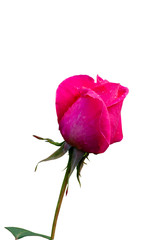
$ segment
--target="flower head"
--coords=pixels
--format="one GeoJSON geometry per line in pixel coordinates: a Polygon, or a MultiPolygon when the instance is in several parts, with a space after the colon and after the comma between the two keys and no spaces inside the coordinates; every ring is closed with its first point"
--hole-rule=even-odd
{"type": "Polygon", "coordinates": [[[67,143],[71,145],[84,152],[93,153],[97,154],[105,151],[109,146],[111,144],[115,142],[121,141],[123,137],[122,131],[121,118],[121,112],[122,104],[124,99],[128,93],[128,89],[116,83],[112,83],[97,76],[97,82],[94,81],[94,79],[86,75],[76,75],[78,76],[73,76],[63,81],[59,86],[56,93],[56,108],[60,132],[67,143]]]}

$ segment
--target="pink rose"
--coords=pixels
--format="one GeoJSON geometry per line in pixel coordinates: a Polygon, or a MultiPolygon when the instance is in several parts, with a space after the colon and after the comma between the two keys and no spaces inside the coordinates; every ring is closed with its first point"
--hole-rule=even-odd
{"type": "Polygon", "coordinates": [[[89,76],[85,75],[76,75],[78,76],[73,76],[63,81],[59,86],[56,93],[56,108],[58,119],[59,129],[63,137],[67,143],[71,145],[84,152],[97,154],[103,152],[107,149],[109,145],[115,142],[121,141],[123,137],[122,131],[121,118],[121,112],[122,104],[124,99],[128,93],[128,89],[116,83],[112,83],[97,76],[97,82],[94,82],[94,79],[89,76]]]}

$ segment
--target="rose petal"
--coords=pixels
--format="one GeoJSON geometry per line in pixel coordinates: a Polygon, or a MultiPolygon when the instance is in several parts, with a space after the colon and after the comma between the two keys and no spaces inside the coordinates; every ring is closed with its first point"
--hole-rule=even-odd
{"type": "Polygon", "coordinates": [[[92,153],[101,153],[105,151],[108,147],[110,142],[110,121],[108,112],[106,107],[104,103],[100,97],[96,93],[89,89],[88,92],[83,94],[68,110],[64,115],[59,123],[59,128],[66,142],[82,151],[92,153]]]}
{"type": "Polygon", "coordinates": [[[58,87],[56,94],[56,109],[58,118],[58,122],[59,122],[64,114],[73,103],[77,100],[80,95],[78,88],[85,87],[90,88],[94,86],[94,79],[86,75],[76,75],[78,76],[73,76],[68,78],[61,83],[58,87]]]}
{"type": "Polygon", "coordinates": [[[102,84],[104,82],[108,82],[108,80],[103,80],[98,74],[97,77],[97,82],[98,84],[102,84]]]}
{"type": "Polygon", "coordinates": [[[118,93],[118,98],[120,98],[120,100],[124,100],[124,99],[127,95],[129,91],[129,89],[120,85],[118,93]]]}
{"type": "Polygon", "coordinates": [[[109,82],[104,80],[100,85],[98,85],[92,89],[102,98],[102,99],[105,103],[107,107],[111,105],[118,96],[118,92],[120,84],[112,83],[109,82]]]}
{"type": "Polygon", "coordinates": [[[117,93],[117,98],[113,98],[115,99],[111,102],[111,105],[109,105],[108,110],[110,116],[111,130],[111,138],[110,142],[111,144],[117,142],[121,141],[123,137],[122,129],[121,116],[121,110],[124,98],[125,98],[128,93],[128,88],[124,87],[123,86],[119,85],[118,94],[117,93]]]}
{"type": "Polygon", "coordinates": [[[114,105],[113,105],[110,107],[108,107],[108,110],[110,118],[111,130],[111,138],[110,142],[111,144],[117,142],[121,141],[123,137],[122,131],[121,118],[121,110],[123,101],[122,101],[118,103],[114,105]]]}

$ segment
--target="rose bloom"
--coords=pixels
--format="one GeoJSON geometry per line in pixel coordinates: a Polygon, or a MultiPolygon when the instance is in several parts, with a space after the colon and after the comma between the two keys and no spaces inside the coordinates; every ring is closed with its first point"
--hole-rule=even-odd
{"type": "Polygon", "coordinates": [[[124,87],[117,83],[112,83],[97,76],[97,82],[93,81],[95,80],[89,76],[85,75],[76,75],[68,78],[61,83],[58,87],[56,94],[56,108],[60,132],[67,143],[76,148],[84,152],[97,154],[102,153],[108,148],[110,144],[121,141],[123,137],[122,131],[121,116],[121,110],[124,99],[128,93],[128,88],[124,87]]]}

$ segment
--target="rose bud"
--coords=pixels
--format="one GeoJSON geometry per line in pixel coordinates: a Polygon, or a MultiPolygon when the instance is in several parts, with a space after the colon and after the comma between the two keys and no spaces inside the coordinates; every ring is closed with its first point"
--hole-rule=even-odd
{"type": "Polygon", "coordinates": [[[89,153],[96,153],[94,154],[103,153],[108,148],[110,144],[121,141],[123,137],[122,131],[121,116],[121,110],[124,99],[128,93],[128,88],[124,87],[117,83],[112,83],[97,76],[97,82],[93,81],[95,80],[89,76],[85,75],[76,75],[68,78],[61,83],[58,87],[56,94],[56,108],[59,126],[59,129],[64,139],[67,143],[81,151],[89,153]]]}

